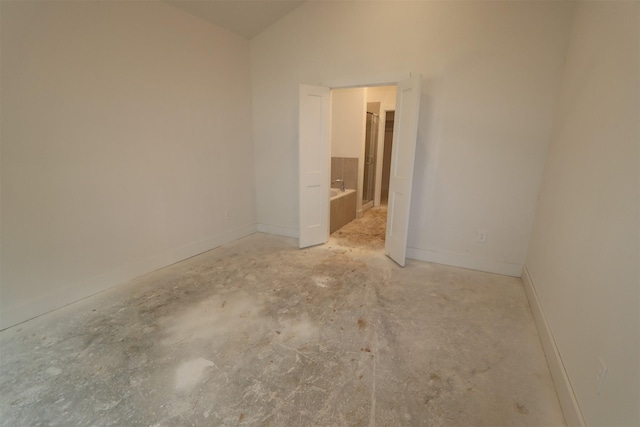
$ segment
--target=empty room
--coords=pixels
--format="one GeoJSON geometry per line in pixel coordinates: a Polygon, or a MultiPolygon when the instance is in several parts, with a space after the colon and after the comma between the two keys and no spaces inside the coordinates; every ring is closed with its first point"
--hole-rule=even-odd
{"type": "Polygon", "coordinates": [[[498,426],[638,426],[640,419],[640,3],[636,1],[79,1],[1,0],[0,17],[0,425],[297,426],[359,425],[498,426]]]}

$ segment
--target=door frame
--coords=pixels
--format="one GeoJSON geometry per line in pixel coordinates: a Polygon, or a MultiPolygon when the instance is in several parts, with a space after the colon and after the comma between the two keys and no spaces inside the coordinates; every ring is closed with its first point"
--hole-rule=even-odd
{"type": "MultiPolygon", "coordinates": [[[[392,73],[388,77],[376,78],[364,78],[337,80],[330,80],[326,82],[320,82],[317,86],[328,88],[330,92],[334,90],[356,88],[363,88],[381,86],[394,86],[398,87],[400,83],[408,79],[412,78],[412,73],[392,73]]],[[[328,158],[329,175],[330,175],[331,143],[330,137],[327,150],[328,158]]],[[[328,212],[331,204],[327,193],[326,202],[326,209],[328,212]]],[[[329,119],[329,134],[331,134],[331,122],[329,119]]],[[[397,113],[398,108],[396,100],[396,105],[394,111],[397,113]]],[[[327,223],[327,240],[329,236],[328,232],[329,228],[327,223]]],[[[385,252],[388,251],[386,247],[387,243],[385,238],[385,252]]],[[[328,114],[331,116],[331,106],[328,114]]],[[[385,111],[385,121],[386,119],[386,109],[385,111]]],[[[328,223],[331,218],[327,218],[328,223]]],[[[400,266],[404,266],[403,262],[400,266]]]]}

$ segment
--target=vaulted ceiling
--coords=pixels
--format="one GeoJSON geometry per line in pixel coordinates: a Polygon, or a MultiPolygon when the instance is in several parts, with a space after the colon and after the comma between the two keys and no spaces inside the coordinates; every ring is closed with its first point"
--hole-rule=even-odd
{"type": "Polygon", "coordinates": [[[215,25],[219,26],[248,39],[252,38],[305,2],[304,0],[169,0],[168,3],[184,11],[215,25]]]}

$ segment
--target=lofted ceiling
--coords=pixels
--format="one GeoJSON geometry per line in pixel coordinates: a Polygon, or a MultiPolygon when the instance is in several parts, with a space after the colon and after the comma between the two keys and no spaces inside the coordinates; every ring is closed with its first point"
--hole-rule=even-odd
{"type": "Polygon", "coordinates": [[[306,0],[168,0],[167,3],[208,22],[226,29],[245,38],[250,39],[283,17],[302,4],[306,0]]]}

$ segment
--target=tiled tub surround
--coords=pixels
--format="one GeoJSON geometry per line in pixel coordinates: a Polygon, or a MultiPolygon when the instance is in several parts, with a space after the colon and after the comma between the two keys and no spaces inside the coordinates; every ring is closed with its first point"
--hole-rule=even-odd
{"type": "Polygon", "coordinates": [[[331,157],[331,183],[330,212],[330,232],[332,233],[356,218],[356,213],[357,195],[356,191],[358,182],[358,158],[331,157]],[[342,185],[338,180],[343,180],[344,184],[345,192],[339,191],[342,185]]]}
{"type": "Polygon", "coordinates": [[[331,157],[331,188],[340,188],[341,186],[340,182],[336,182],[337,179],[343,179],[346,189],[357,189],[358,179],[358,158],[331,157]]]}
{"type": "Polygon", "coordinates": [[[332,233],[356,218],[356,189],[346,189],[344,193],[339,189],[335,189],[331,188],[330,207],[330,233],[332,233]]]}

